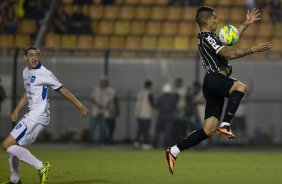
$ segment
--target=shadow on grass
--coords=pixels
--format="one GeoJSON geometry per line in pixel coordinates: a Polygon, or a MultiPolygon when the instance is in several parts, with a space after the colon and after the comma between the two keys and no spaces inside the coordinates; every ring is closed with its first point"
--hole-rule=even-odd
{"type": "Polygon", "coordinates": [[[76,180],[72,181],[60,182],[51,182],[54,184],[99,184],[97,183],[102,184],[121,184],[118,182],[113,181],[98,179],[89,179],[87,180],[76,180]]]}

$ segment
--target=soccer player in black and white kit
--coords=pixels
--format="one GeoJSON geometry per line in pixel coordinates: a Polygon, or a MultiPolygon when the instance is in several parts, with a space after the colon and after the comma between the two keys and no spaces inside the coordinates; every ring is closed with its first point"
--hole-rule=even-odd
{"type": "MultiPolygon", "coordinates": [[[[224,46],[219,40],[215,33],[219,21],[214,9],[210,7],[205,6],[199,8],[197,11],[196,20],[200,28],[200,32],[198,35],[198,44],[201,61],[206,71],[202,88],[204,96],[206,100],[205,115],[204,127],[200,130],[196,130],[189,134],[186,138],[176,145],[165,149],[166,162],[172,175],[174,172],[174,166],[176,158],[179,153],[196,145],[202,141],[209,138],[217,132],[220,134],[225,136],[230,139],[234,139],[235,137],[230,128],[230,123],[246,91],[246,86],[241,82],[229,77],[232,72],[232,68],[229,64],[229,60],[246,56],[256,52],[261,52],[270,49],[272,46],[272,42],[260,43],[250,48],[242,49],[236,49],[224,46]],[[217,129],[222,112],[225,96],[228,100],[223,119],[223,121],[217,129]]],[[[248,10],[245,21],[238,30],[240,35],[251,24],[259,19],[260,11],[254,8],[251,12],[248,10]]]]}

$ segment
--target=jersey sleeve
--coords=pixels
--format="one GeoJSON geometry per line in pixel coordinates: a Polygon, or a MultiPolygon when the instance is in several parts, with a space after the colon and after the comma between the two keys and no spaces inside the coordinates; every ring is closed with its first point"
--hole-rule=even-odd
{"type": "Polygon", "coordinates": [[[45,85],[49,86],[50,87],[54,90],[57,91],[63,87],[62,85],[59,81],[53,74],[52,72],[48,72],[45,77],[45,85]]]}
{"type": "Polygon", "coordinates": [[[203,46],[207,49],[208,49],[217,54],[218,54],[218,53],[224,46],[216,36],[214,35],[208,34],[210,35],[204,36],[202,42],[203,40],[203,46]]]}

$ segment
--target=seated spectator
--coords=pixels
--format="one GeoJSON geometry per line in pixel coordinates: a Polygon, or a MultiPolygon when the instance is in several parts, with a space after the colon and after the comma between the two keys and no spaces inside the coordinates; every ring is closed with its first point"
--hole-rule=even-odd
{"type": "Polygon", "coordinates": [[[36,21],[37,27],[38,29],[40,27],[40,23],[41,21],[44,17],[44,12],[42,6],[41,1],[33,0],[27,0],[29,1],[24,1],[24,5],[23,5],[25,13],[25,18],[31,19],[35,19],[36,21]]]}
{"type": "Polygon", "coordinates": [[[74,0],[73,3],[75,5],[81,6],[86,5],[91,5],[92,4],[92,0],[74,0]]]}
{"type": "Polygon", "coordinates": [[[15,11],[17,6],[17,1],[15,0],[6,0],[0,2],[0,32],[9,33],[7,34],[12,34],[16,32],[17,22],[17,16],[15,11]]]}
{"type": "Polygon", "coordinates": [[[104,5],[111,5],[115,3],[115,0],[102,0],[101,4],[102,3],[104,5]]]}
{"type": "Polygon", "coordinates": [[[204,2],[204,0],[168,0],[168,3],[166,4],[170,5],[174,5],[187,6],[202,6],[204,2]]]}
{"type": "Polygon", "coordinates": [[[270,1],[270,12],[269,10],[270,16],[273,22],[280,22],[282,19],[282,8],[281,1],[279,0],[272,0],[274,1],[270,1]]]}
{"type": "Polygon", "coordinates": [[[62,34],[66,34],[70,33],[70,30],[71,18],[64,10],[63,6],[59,6],[57,14],[54,17],[54,29],[55,33],[62,34]]]}
{"type": "Polygon", "coordinates": [[[10,7],[7,9],[7,13],[3,19],[3,27],[4,33],[9,34],[15,34],[17,31],[17,17],[13,8],[14,7],[10,7]]]}
{"type": "Polygon", "coordinates": [[[76,10],[73,14],[72,16],[71,29],[71,34],[90,34],[92,33],[90,25],[91,25],[91,20],[89,16],[85,16],[83,13],[83,10],[81,6],[78,6],[76,10]]]}
{"type": "Polygon", "coordinates": [[[245,2],[246,8],[251,9],[252,9],[256,7],[256,1],[254,0],[245,0],[245,2]]]}

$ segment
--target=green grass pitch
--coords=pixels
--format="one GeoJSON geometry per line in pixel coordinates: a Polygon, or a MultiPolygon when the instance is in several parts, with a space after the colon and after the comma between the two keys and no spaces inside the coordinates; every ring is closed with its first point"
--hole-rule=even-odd
{"type": "MultiPolygon", "coordinates": [[[[276,151],[275,152],[269,151],[240,151],[232,150],[186,151],[180,154],[177,159],[174,176],[170,174],[164,160],[164,155],[162,150],[145,151],[125,149],[101,148],[74,148],[70,149],[64,148],[47,146],[47,148],[41,147],[35,147],[31,149],[32,153],[44,161],[49,161],[52,166],[48,178],[47,184],[144,184],[176,184],[180,183],[195,184],[217,184],[221,183],[228,184],[264,184],[268,183],[275,184],[282,184],[282,152],[276,151]]],[[[30,166],[21,162],[21,177],[24,184],[39,184],[37,172],[30,166]]],[[[5,151],[0,151],[0,179],[1,181],[9,177],[9,171],[7,157],[5,151]]]]}

